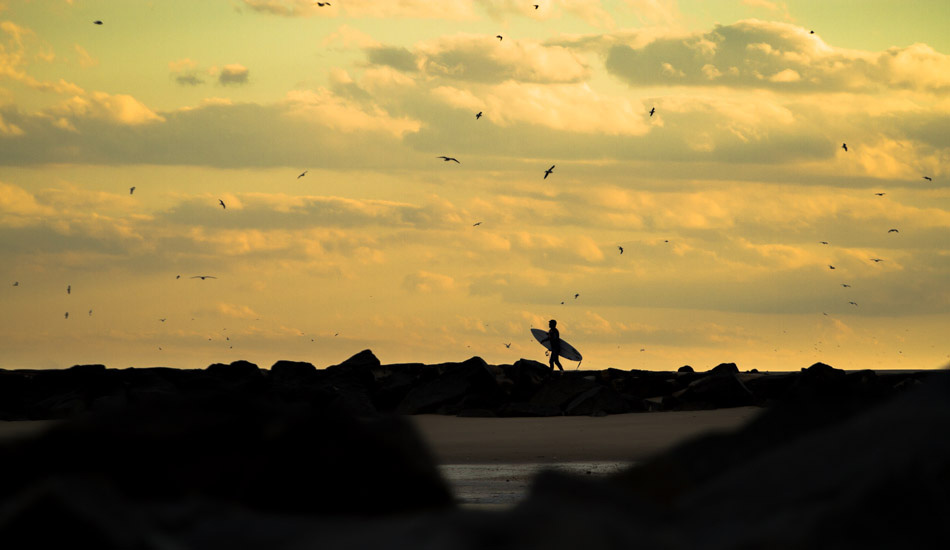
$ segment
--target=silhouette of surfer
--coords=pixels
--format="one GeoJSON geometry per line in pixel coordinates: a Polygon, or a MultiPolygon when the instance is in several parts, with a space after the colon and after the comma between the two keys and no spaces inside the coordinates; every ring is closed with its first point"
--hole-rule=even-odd
{"type": "Polygon", "coordinates": [[[560,372],[564,370],[559,361],[560,349],[560,341],[559,332],[556,326],[557,322],[553,319],[549,321],[549,327],[548,336],[541,341],[542,345],[546,341],[550,342],[550,352],[551,350],[549,361],[551,371],[552,373],[556,364],[560,372]]]}

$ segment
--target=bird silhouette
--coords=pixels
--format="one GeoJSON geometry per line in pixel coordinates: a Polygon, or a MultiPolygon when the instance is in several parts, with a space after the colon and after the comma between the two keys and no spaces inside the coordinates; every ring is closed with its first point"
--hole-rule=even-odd
{"type": "Polygon", "coordinates": [[[473,227],[475,227],[481,225],[482,223],[483,222],[479,221],[475,223],[474,222],[473,227]]]}
{"type": "Polygon", "coordinates": [[[445,156],[440,156],[435,158],[440,158],[444,160],[444,162],[454,161],[455,162],[460,164],[460,163],[456,158],[445,156]]]}
{"type": "Polygon", "coordinates": [[[476,120],[480,119],[483,114],[482,111],[479,111],[475,116],[476,120]]]}
{"type": "Polygon", "coordinates": [[[503,40],[503,39],[502,35],[496,35],[496,38],[500,39],[499,40],[499,41],[503,40]]]}
{"type": "Polygon", "coordinates": [[[876,263],[878,263],[884,261],[883,259],[877,258],[871,258],[870,260],[876,263]]]}
{"type": "Polygon", "coordinates": [[[844,144],[843,142],[842,147],[847,153],[848,149],[847,144],[845,143],[844,144]]]}
{"type": "Polygon", "coordinates": [[[67,285],[67,294],[71,294],[71,285],[67,285]]]}
{"type": "Polygon", "coordinates": [[[511,343],[506,343],[504,344],[506,348],[510,348],[511,347],[511,343]]]}
{"type": "Polygon", "coordinates": [[[828,245],[829,243],[826,241],[820,241],[820,244],[824,245],[828,245]]]}
{"type": "Polygon", "coordinates": [[[575,293],[574,298],[575,299],[577,299],[579,297],[579,293],[575,293]]]}
{"type": "Polygon", "coordinates": [[[298,175],[297,178],[298,179],[305,176],[308,172],[308,170],[305,170],[305,171],[298,175]]]}
{"type": "Polygon", "coordinates": [[[130,188],[130,195],[132,195],[137,187],[133,186],[131,187],[130,188]]]}
{"type": "Polygon", "coordinates": [[[19,282],[17,281],[15,281],[12,286],[17,287],[19,286],[19,282]]]}
{"type": "Polygon", "coordinates": [[[221,208],[226,209],[226,206],[223,200],[219,199],[219,204],[223,207],[221,208]]]}
{"type": "Polygon", "coordinates": [[[546,179],[553,171],[555,167],[555,165],[552,165],[551,167],[544,172],[544,178],[542,179],[546,179]]]}
{"type": "Polygon", "coordinates": [[[622,246],[618,246],[619,251],[621,255],[623,254],[624,250],[622,246]]]}
{"type": "Polygon", "coordinates": [[[181,275],[179,274],[180,275],[176,275],[176,280],[180,279],[181,275]]]}
{"type": "Polygon", "coordinates": [[[888,233],[899,233],[899,230],[893,228],[888,230],[888,233]]]}
{"type": "Polygon", "coordinates": [[[536,11],[539,7],[539,5],[538,4],[534,4],[533,6],[535,10],[536,8],[536,11]]]}
{"type": "Polygon", "coordinates": [[[831,265],[828,265],[829,269],[833,270],[836,269],[835,266],[831,265]]]}
{"type": "Polygon", "coordinates": [[[809,34],[814,34],[814,31],[812,30],[810,30],[809,34]]]}
{"type": "Polygon", "coordinates": [[[100,20],[95,20],[93,23],[96,25],[103,25],[103,22],[100,20]]]}
{"type": "Polygon", "coordinates": [[[159,321],[164,323],[165,322],[167,318],[160,318],[159,321]]]}
{"type": "Polygon", "coordinates": [[[91,316],[93,312],[93,311],[91,308],[88,312],[88,315],[91,316]]]}
{"type": "Polygon", "coordinates": [[[204,275],[202,276],[194,276],[190,277],[193,279],[197,278],[202,280],[209,279],[216,279],[218,278],[214,276],[210,276],[204,275]]]}
{"type": "Polygon", "coordinates": [[[68,319],[69,315],[69,312],[65,312],[65,317],[63,318],[68,319]]]}
{"type": "Polygon", "coordinates": [[[846,288],[850,288],[852,286],[849,284],[842,283],[841,286],[846,288]]]}
{"type": "Polygon", "coordinates": [[[923,180],[924,179],[928,181],[931,181],[932,183],[932,178],[928,176],[923,176],[923,180]]]}
{"type": "Polygon", "coordinates": [[[879,192],[874,194],[877,196],[883,196],[887,193],[881,192],[879,192]]]}
{"type": "Polygon", "coordinates": [[[654,115],[655,111],[655,107],[651,107],[651,111],[650,109],[649,114],[651,117],[654,115]]]}
{"type": "Polygon", "coordinates": [[[857,307],[858,305],[857,303],[853,301],[849,301],[849,304],[857,307]]]}
{"type": "Polygon", "coordinates": [[[328,2],[316,2],[315,4],[319,6],[317,7],[327,7],[332,5],[328,2]]]}

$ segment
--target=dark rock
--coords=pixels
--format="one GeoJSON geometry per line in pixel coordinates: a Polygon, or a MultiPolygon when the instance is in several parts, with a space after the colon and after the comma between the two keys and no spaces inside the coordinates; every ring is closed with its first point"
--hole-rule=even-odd
{"type": "Polygon", "coordinates": [[[677,370],[677,372],[682,373],[693,373],[694,371],[693,367],[689,365],[684,365],[677,370]]]}
{"type": "Polygon", "coordinates": [[[583,378],[569,377],[561,375],[553,375],[538,391],[532,398],[530,403],[543,407],[555,407],[563,411],[566,406],[578,396],[598,386],[595,382],[583,378]]]}
{"type": "Polygon", "coordinates": [[[371,350],[367,349],[352,356],[336,366],[341,367],[355,368],[359,367],[366,368],[372,368],[379,367],[381,363],[371,350]]]}
{"type": "Polygon", "coordinates": [[[608,414],[617,414],[629,412],[627,404],[619,392],[608,386],[597,386],[575,397],[564,409],[566,415],[573,416],[602,416],[608,414]]]}
{"type": "Polygon", "coordinates": [[[216,363],[208,366],[206,370],[212,375],[228,381],[238,381],[259,380],[263,377],[261,371],[256,364],[243,360],[240,360],[227,364],[216,363]]]}
{"type": "Polygon", "coordinates": [[[358,387],[368,392],[374,387],[376,379],[373,371],[381,366],[379,359],[368,349],[360,352],[337,365],[327,367],[326,371],[328,375],[327,381],[335,386],[346,387],[358,387]]]}
{"type": "Polygon", "coordinates": [[[755,405],[755,398],[751,391],[740,381],[738,376],[734,374],[718,374],[705,376],[692,382],[687,388],[672,395],[676,400],[675,410],[702,410],[755,405]]]}
{"type": "Polygon", "coordinates": [[[721,363],[709,371],[709,374],[717,375],[722,374],[739,374],[739,369],[735,363],[721,363]]]}
{"type": "Polygon", "coordinates": [[[477,395],[486,402],[498,399],[499,393],[495,376],[483,359],[474,357],[462,363],[438,365],[442,372],[438,377],[411,390],[399,405],[397,411],[402,414],[418,414],[435,412],[441,410],[443,414],[457,414],[462,400],[477,395]]]}
{"type": "Polygon", "coordinates": [[[278,384],[297,384],[314,380],[316,378],[317,370],[313,364],[307,362],[280,360],[273,364],[270,369],[270,377],[272,382],[278,384]]]}

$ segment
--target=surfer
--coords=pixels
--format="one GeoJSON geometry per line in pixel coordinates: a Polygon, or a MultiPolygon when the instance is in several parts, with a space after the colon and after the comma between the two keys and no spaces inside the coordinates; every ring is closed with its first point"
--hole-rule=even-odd
{"type": "Polygon", "coordinates": [[[541,341],[542,345],[546,341],[550,342],[550,352],[549,364],[552,373],[556,364],[560,372],[564,370],[559,361],[560,345],[559,331],[556,327],[557,322],[553,319],[549,321],[549,327],[550,329],[546,338],[541,341]]]}

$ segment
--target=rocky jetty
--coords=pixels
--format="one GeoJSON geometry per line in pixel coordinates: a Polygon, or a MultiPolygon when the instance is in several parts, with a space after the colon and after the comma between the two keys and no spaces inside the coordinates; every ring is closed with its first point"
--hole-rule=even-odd
{"type": "Polygon", "coordinates": [[[741,372],[735,363],[724,363],[700,372],[686,366],[675,372],[607,370],[551,372],[547,366],[525,358],[509,365],[490,365],[477,356],[459,363],[423,364],[384,364],[368,349],[339,364],[320,368],[305,362],[279,361],[266,370],[246,361],[211,365],[205,369],[139,368],[113,369],[100,365],[79,365],[63,370],[0,370],[0,420],[40,420],[65,418],[80,414],[116,411],[131,406],[170,406],[188,401],[223,396],[252,399],[279,408],[334,406],[362,418],[389,413],[494,417],[583,415],[596,416],[633,412],[710,409],[741,406],[767,406],[801,393],[832,394],[845,401],[855,396],[874,396],[882,399],[921,382],[928,374],[918,372],[878,374],[872,371],[849,373],[818,363],[797,372],[767,373],[741,372]]]}

